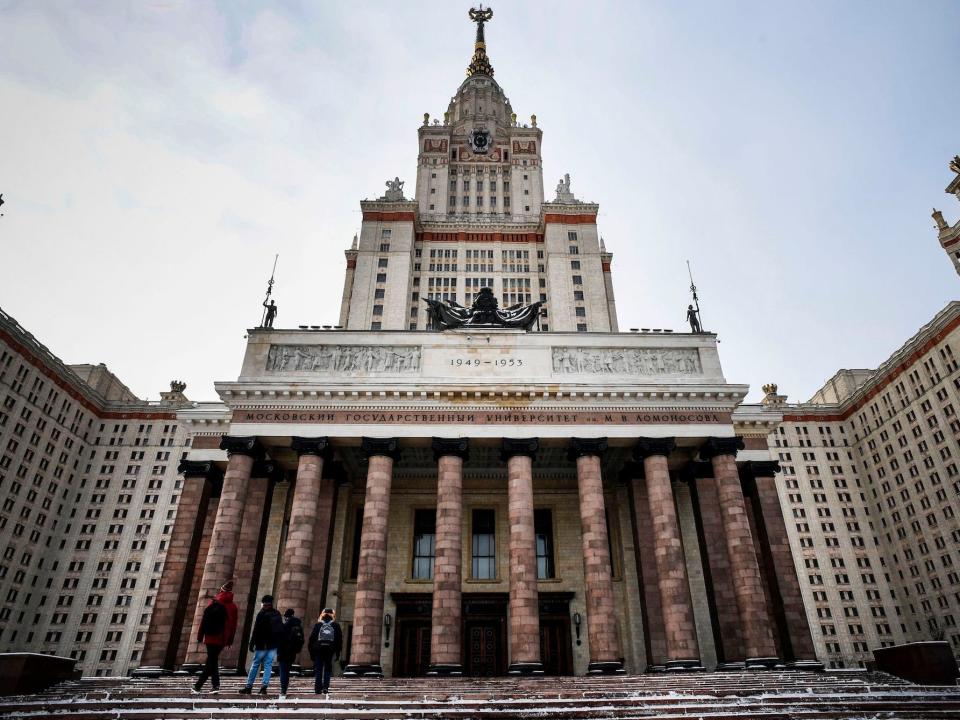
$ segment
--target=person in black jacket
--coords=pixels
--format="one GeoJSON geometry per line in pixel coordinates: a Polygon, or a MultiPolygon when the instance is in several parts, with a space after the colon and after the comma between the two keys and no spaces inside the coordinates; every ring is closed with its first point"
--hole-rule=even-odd
{"type": "Polygon", "coordinates": [[[303,626],[301,620],[296,617],[294,609],[289,608],[284,611],[284,635],[283,642],[278,649],[278,656],[281,688],[280,693],[280,699],[285,699],[288,690],[290,669],[303,646],[304,642],[303,626]]]}
{"type": "Polygon", "coordinates": [[[341,653],[343,636],[339,624],[335,622],[335,612],[330,608],[325,608],[313,628],[308,643],[308,648],[310,655],[314,662],[315,674],[315,694],[329,693],[329,686],[332,673],[332,662],[334,658],[339,659],[341,653]]]}
{"type": "Polygon", "coordinates": [[[253,685],[259,673],[261,667],[263,667],[263,679],[259,695],[267,695],[267,689],[278,648],[281,644],[284,636],[283,619],[280,614],[273,606],[273,598],[270,594],[262,597],[262,607],[255,619],[249,649],[255,653],[247,679],[246,686],[240,690],[240,694],[251,694],[253,685]]]}

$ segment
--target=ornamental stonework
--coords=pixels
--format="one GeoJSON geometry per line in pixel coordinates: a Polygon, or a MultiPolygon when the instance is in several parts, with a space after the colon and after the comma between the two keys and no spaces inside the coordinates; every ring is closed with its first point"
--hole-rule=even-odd
{"type": "Polygon", "coordinates": [[[313,372],[333,374],[378,373],[400,374],[420,372],[421,346],[361,346],[339,345],[320,346],[312,345],[271,345],[267,359],[266,370],[272,372],[313,372]]]}
{"type": "Polygon", "coordinates": [[[649,376],[670,375],[698,375],[703,374],[699,353],[696,349],[620,348],[589,348],[555,347],[553,351],[553,373],[558,374],[599,374],[649,376]]]}

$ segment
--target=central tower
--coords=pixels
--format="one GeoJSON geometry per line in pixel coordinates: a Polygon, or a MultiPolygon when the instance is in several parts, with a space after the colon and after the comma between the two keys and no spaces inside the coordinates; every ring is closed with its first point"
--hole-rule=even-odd
{"type": "Polygon", "coordinates": [[[406,198],[399,177],[378,201],[362,201],[363,223],[360,234],[347,254],[347,270],[340,324],[349,329],[427,330],[426,298],[448,300],[469,306],[481,288],[490,287],[503,307],[547,301],[541,328],[546,331],[617,331],[616,314],[610,271],[611,259],[596,231],[597,204],[578,201],[570,190],[569,175],[559,182],[554,201],[545,202],[541,152],[542,134],[535,115],[520,123],[507,95],[495,79],[485,40],[485,24],[493,18],[493,10],[482,7],[468,11],[476,26],[474,51],[463,80],[440,120],[425,113],[418,134],[418,167],[413,201],[406,198]]]}

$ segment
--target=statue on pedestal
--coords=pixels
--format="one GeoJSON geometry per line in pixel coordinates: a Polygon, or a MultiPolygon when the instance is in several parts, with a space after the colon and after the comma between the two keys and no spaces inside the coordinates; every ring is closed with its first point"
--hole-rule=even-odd
{"type": "Polygon", "coordinates": [[[406,200],[403,193],[403,187],[406,181],[401,181],[398,176],[393,180],[387,180],[385,183],[387,189],[384,196],[379,199],[387,201],[402,201],[406,200]]]}

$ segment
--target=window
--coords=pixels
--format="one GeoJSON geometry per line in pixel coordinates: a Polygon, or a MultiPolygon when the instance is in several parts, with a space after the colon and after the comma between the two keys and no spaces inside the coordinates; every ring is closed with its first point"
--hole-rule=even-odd
{"type": "Polygon", "coordinates": [[[583,284],[582,280],[582,276],[578,275],[573,275],[572,280],[574,285],[581,285],[583,284]]]}
{"type": "Polygon", "coordinates": [[[387,278],[386,273],[378,273],[376,277],[376,282],[379,283],[385,283],[387,278]]]}
{"type": "Polygon", "coordinates": [[[388,265],[388,258],[379,258],[378,261],[378,267],[381,268],[386,268],[388,265]]]}
{"type": "Polygon", "coordinates": [[[536,509],[534,513],[534,518],[537,564],[537,579],[551,579],[555,577],[553,542],[552,514],[549,509],[536,509]]]}
{"type": "Polygon", "coordinates": [[[571,260],[571,269],[574,270],[579,270],[581,269],[581,265],[579,260],[571,260]]]}
{"type": "Polygon", "coordinates": [[[371,330],[381,330],[381,322],[377,321],[375,321],[371,323],[371,330]]]}
{"type": "MultiPolygon", "coordinates": [[[[383,305],[378,304],[373,306],[373,315],[376,316],[382,316],[383,312],[383,305]]],[[[578,310],[580,309],[579,307],[578,310]]]]}
{"type": "Polygon", "coordinates": [[[350,562],[350,566],[349,579],[356,580],[358,576],[361,542],[363,518],[363,506],[355,508],[354,519],[352,551],[350,562]]]}
{"type": "Polygon", "coordinates": [[[585,324],[577,324],[577,332],[586,332],[587,330],[587,325],[585,324]]]}
{"type": "MultiPolygon", "coordinates": [[[[584,292],[580,290],[576,290],[575,292],[574,290],[574,300],[578,300],[580,301],[584,300],[584,292]]],[[[383,291],[379,291],[377,292],[381,292],[383,291]]]]}
{"type": "Polygon", "coordinates": [[[376,289],[375,292],[375,299],[383,299],[385,296],[385,290],[383,289],[376,289]]]}
{"type": "MultiPolygon", "coordinates": [[[[585,308],[583,307],[576,307],[575,309],[575,313],[577,317],[585,317],[585,308]]],[[[376,313],[376,307],[378,307],[379,306],[375,306],[375,315],[376,313]]]]}
{"type": "Polygon", "coordinates": [[[419,580],[428,580],[433,578],[434,572],[436,525],[436,511],[432,509],[419,509],[415,511],[414,524],[412,571],[412,578],[419,580]]]}
{"type": "Polygon", "coordinates": [[[476,509],[472,511],[472,579],[496,579],[495,539],[495,511],[476,509]]]}

